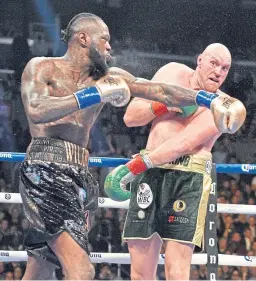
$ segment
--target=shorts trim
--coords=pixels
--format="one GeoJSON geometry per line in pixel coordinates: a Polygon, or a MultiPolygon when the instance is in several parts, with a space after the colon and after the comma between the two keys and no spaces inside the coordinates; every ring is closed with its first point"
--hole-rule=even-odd
{"type": "Polygon", "coordinates": [[[189,244],[196,246],[198,246],[193,243],[194,242],[188,241],[175,239],[169,238],[162,238],[159,234],[158,232],[154,232],[153,234],[146,238],[138,237],[123,237],[123,240],[148,240],[152,238],[154,234],[158,234],[157,235],[160,239],[161,240],[163,241],[161,242],[168,241],[173,241],[182,243],[189,244]]]}
{"type": "Polygon", "coordinates": [[[152,238],[154,234],[158,234],[156,235],[161,239],[159,240],[163,240],[159,234],[158,232],[156,232],[152,233],[149,237],[144,238],[142,237],[122,237],[123,240],[130,240],[134,239],[141,240],[148,240],[152,238]]]}
{"type": "Polygon", "coordinates": [[[188,241],[175,239],[169,238],[161,238],[162,240],[167,241],[172,241],[184,243],[189,244],[193,244],[191,245],[198,246],[193,243],[194,242],[188,241]]]}
{"type": "Polygon", "coordinates": [[[195,232],[192,241],[192,243],[201,248],[204,248],[204,235],[205,223],[207,211],[208,200],[212,181],[210,176],[204,174],[203,179],[203,189],[200,201],[198,208],[197,219],[195,232]]]}

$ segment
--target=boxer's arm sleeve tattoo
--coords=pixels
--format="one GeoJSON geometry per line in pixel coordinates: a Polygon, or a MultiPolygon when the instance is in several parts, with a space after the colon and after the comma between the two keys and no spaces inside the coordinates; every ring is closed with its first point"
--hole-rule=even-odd
{"type": "Polygon", "coordinates": [[[196,105],[195,99],[196,97],[197,91],[190,89],[171,84],[167,83],[154,82],[150,81],[146,81],[142,79],[136,78],[128,72],[124,70],[119,68],[114,67],[109,69],[109,74],[114,75],[121,76],[125,80],[129,87],[131,92],[132,96],[149,100],[157,101],[163,103],[167,106],[185,106],[196,105]]]}
{"type": "Polygon", "coordinates": [[[185,106],[196,105],[195,99],[198,91],[196,91],[167,83],[147,82],[135,82],[137,81],[131,83],[127,83],[133,96],[146,99],[153,100],[163,103],[167,106],[185,106]]]}

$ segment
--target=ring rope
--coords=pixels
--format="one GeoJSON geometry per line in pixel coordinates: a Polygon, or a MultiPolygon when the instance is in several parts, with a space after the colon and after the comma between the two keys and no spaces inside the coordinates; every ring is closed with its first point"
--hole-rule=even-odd
{"type": "MultiPolygon", "coordinates": [[[[126,253],[101,253],[94,252],[90,253],[91,263],[100,263],[104,262],[108,263],[125,264],[130,264],[130,254],[126,253]]],[[[219,254],[218,257],[219,261],[218,265],[241,266],[247,266],[251,267],[256,266],[256,256],[239,256],[219,254]]],[[[16,262],[27,261],[27,251],[6,251],[0,250],[0,262],[16,262]]],[[[193,254],[192,260],[191,264],[207,264],[207,254],[193,254]]],[[[165,255],[161,254],[159,257],[159,264],[164,264],[165,255]]]]}
{"type": "MultiPolygon", "coordinates": [[[[217,206],[217,212],[219,213],[240,214],[256,214],[256,205],[231,204],[224,204],[218,203],[217,206]]],[[[109,198],[105,197],[99,197],[98,200],[98,207],[103,208],[119,208],[128,209],[130,200],[129,199],[125,201],[121,202],[115,201],[109,198]]],[[[0,191],[0,203],[22,203],[22,201],[21,197],[19,193],[1,193],[0,191]]]]}
{"type": "MultiPolygon", "coordinates": [[[[217,173],[229,173],[250,174],[256,174],[256,164],[216,164],[216,169],[217,173]]],[[[115,167],[119,165],[126,164],[130,159],[126,158],[122,158],[100,157],[89,157],[89,166],[92,167],[115,167]]],[[[9,162],[22,162],[25,158],[25,153],[2,152],[1,152],[0,153],[0,161],[9,162]]]]}

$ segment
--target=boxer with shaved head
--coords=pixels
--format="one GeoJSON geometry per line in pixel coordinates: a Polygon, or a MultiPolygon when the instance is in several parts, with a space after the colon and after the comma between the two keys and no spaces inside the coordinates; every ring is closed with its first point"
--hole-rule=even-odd
{"type": "MultiPolygon", "coordinates": [[[[194,249],[203,249],[203,238],[207,205],[211,182],[210,176],[212,159],[211,150],[215,142],[220,136],[222,132],[215,124],[213,115],[208,109],[196,106],[174,107],[168,107],[158,102],[135,98],[130,103],[124,117],[125,124],[129,127],[143,126],[152,121],[151,128],[146,147],[129,162],[114,169],[107,177],[105,183],[105,191],[110,198],[120,201],[130,198],[130,203],[123,234],[123,238],[127,240],[131,259],[131,280],[156,280],[156,273],[161,247],[165,249],[165,264],[166,280],[189,280],[190,264],[194,249]],[[131,181],[130,192],[126,189],[131,181]]],[[[198,58],[195,71],[184,64],[174,63],[169,63],[157,71],[152,80],[160,82],[169,83],[196,90],[201,90],[218,94],[226,99],[227,108],[236,101],[219,90],[226,78],[231,66],[231,56],[229,51],[224,45],[216,43],[208,46],[198,58]]],[[[236,123],[243,123],[245,116],[245,110],[236,115],[236,123]]]]}

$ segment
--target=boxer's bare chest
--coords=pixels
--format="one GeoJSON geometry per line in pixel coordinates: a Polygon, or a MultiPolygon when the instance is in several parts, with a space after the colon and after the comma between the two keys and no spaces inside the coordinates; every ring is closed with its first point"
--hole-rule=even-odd
{"type": "MultiPolygon", "coordinates": [[[[148,145],[150,148],[155,147],[166,141],[168,139],[172,138],[176,138],[178,132],[182,132],[187,126],[201,111],[201,109],[197,110],[194,114],[186,118],[180,116],[178,112],[180,110],[177,108],[172,108],[169,113],[156,118],[153,121],[148,140],[148,145]]],[[[184,75],[172,75],[169,80],[165,82],[171,83],[177,85],[188,88],[192,88],[190,83],[190,79],[191,75],[185,73],[184,75]]]]}
{"type": "MultiPolygon", "coordinates": [[[[61,65],[57,65],[56,69],[52,78],[48,85],[49,91],[51,96],[62,97],[71,95],[77,91],[91,86],[95,85],[95,81],[90,77],[92,76],[84,75],[76,71],[71,70],[65,67],[61,67],[61,65]]],[[[96,115],[99,109],[103,105],[96,105],[85,109],[77,111],[57,121],[62,123],[66,121],[75,123],[79,126],[85,126],[89,124],[91,119],[93,119],[95,113],[96,115]]]]}
{"type": "MultiPolygon", "coordinates": [[[[32,125],[32,129],[33,135],[38,136],[47,136],[56,138],[60,138],[65,140],[70,141],[79,145],[86,146],[88,141],[90,131],[95,121],[103,106],[103,104],[99,104],[87,108],[82,110],[78,110],[71,114],[56,121],[43,124],[36,125],[36,127],[32,125]]],[[[56,68],[52,74],[51,78],[48,82],[48,90],[51,96],[58,97],[63,97],[71,95],[75,92],[81,89],[92,86],[96,83],[90,76],[86,75],[81,75],[81,73],[73,71],[59,63],[56,63],[56,68]]]]}

